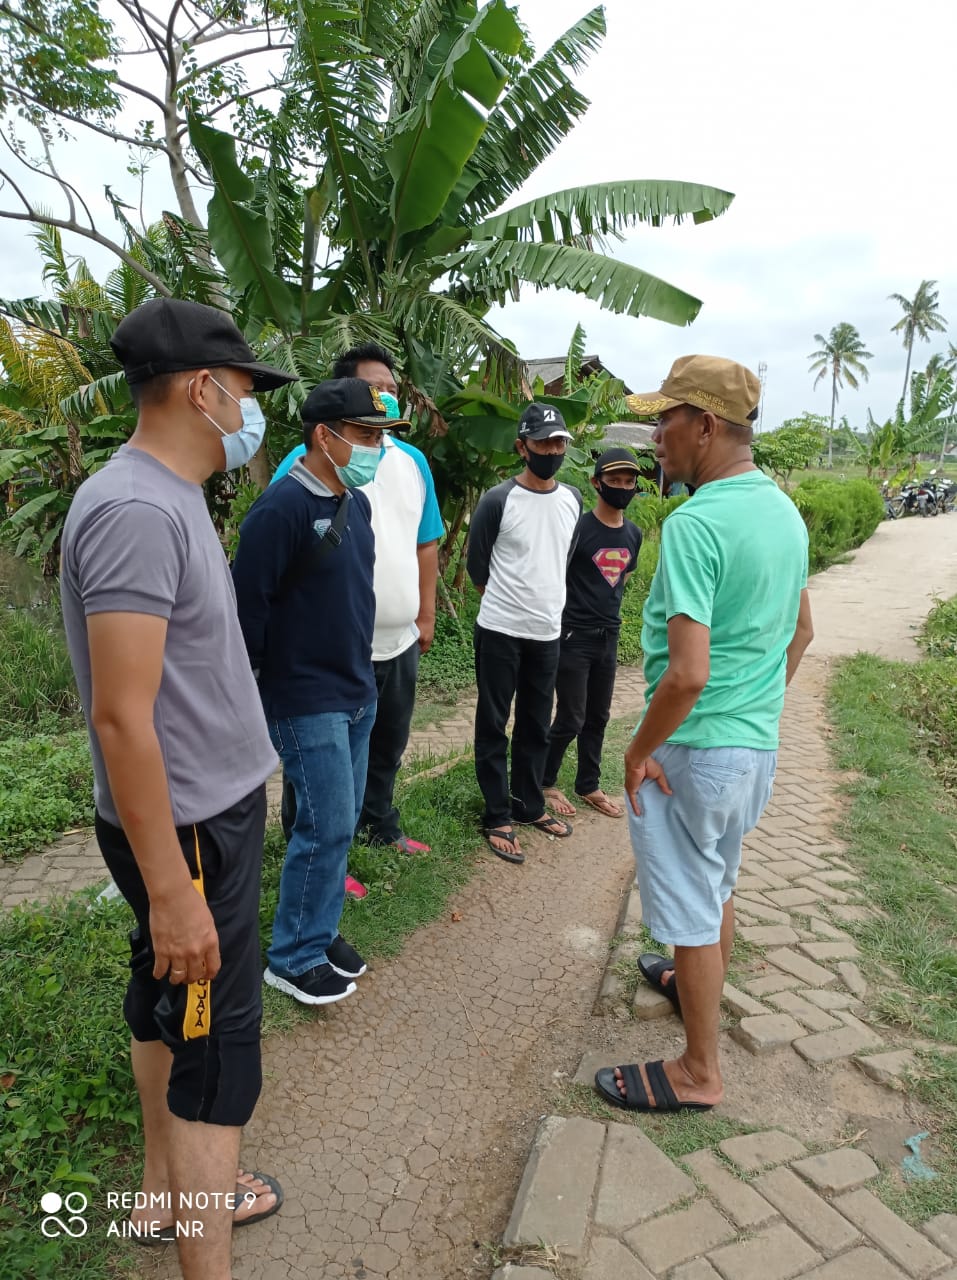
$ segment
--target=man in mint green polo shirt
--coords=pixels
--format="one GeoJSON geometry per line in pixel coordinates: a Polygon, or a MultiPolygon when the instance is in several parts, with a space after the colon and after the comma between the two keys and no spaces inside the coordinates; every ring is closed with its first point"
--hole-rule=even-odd
{"type": "Polygon", "coordinates": [[[658,394],[628,398],[633,412],[659,415],[654,435],[656,455],[667,479],[694,486],[694,497],[674,511],[663,527],[660,559],[645,608],[642,641],[648,685],[646,711],[625,756],[625,784],[644,922],[657,940],[675,946],[674,960],[648,953],[638,963],[648,982],[669,998],[684,1019],[687,1047],[678,1059],[601,1069],[595,1085],[608,1102],[635,1110],[709,1109],[721,1101],[723,1090],[718,1051],[719,1007],[734,934],[733,896],[744,837],[757,823],[771,795],[785,690],[813,634],[807,590],[807,532],[791,499],[754,464],[750,448],[760,389],[758,377],[738,363],[716,357],[690,356],[677,360],[658,394]]]}

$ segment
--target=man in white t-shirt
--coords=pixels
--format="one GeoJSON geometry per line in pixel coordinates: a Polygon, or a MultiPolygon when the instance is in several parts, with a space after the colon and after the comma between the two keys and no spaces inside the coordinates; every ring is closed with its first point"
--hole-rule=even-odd
{"type": "Polygon", "coordinates": [[[543,782],[558,661],[567,567],[583,506],[578,490],[555,480],[571,436],[558,409],[546,404],[531,403],[521,415],[515,447],[525,465],[520,475],[488,490],[477,505],[469,529],[468,572],[482,599],[475,630],[475,660],[478,695],[475,725],[475,769],[485,801],[484,833],[492,851],[508,862],[525,861],[512,822],[529,824],[557,838],[571,835],[572,825],[545,812],[543,782]],[[509,774],[506,727],[514,699],[516,709],[509,774]]]}

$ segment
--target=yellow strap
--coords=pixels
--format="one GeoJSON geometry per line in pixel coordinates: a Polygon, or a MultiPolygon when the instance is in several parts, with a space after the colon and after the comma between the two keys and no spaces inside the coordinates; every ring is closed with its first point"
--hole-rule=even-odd
{"type": "MultiPolygon", "coordinates": [[[[207,978],[187,985],[187,999],[183,1025],[183,1037],[187,1040],[208,1036],[211,1016],[211,981],[207,978]]],[[[197,877],[192,880],[193,886],[205,900],[204,882],[197,828],[194,824],[194,846],[197,870],[197,877]]]]}

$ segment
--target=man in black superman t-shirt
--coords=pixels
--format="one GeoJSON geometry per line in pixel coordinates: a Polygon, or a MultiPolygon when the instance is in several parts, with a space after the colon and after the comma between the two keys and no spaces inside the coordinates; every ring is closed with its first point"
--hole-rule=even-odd
{"type": "Polygon", "coordinates": [[[544,782],[546,800],[559,815],[572,816],[576,809],[555,785],[565,750],[575,737],[578,741],[578,762],[575,793],[589,805],[607,816],[622,817],[625,811],[600,788],[600,767],[603,741],[614,688],[621,606],[625,583],[637,565],[642,532],[622,514],[635,495],[639,470],[635,457],[625,448],[610,448],[597,459],[592,483],[599,497],[595,509],[582,517],[577,545],[568,566],[556,688],[557,708],[551,728],[544,782]]]}

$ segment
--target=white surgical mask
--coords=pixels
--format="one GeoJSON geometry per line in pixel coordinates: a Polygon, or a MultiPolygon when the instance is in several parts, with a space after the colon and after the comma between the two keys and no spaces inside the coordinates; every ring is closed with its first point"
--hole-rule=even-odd
{"type": "Polygon", "coordinates": [[[231,400],[241,408],[242,426],[238,431],[231,433],[226,431],[207,413],[196,404],[192,397],[192,386],[195,379],[191,380],[188,386],[188,394],[190,401],[222,435],[225,458],[225,470],[230,471],[247,464],[255,454],[262,443],[266,428],[266,420],[263,410],[254,397],[248,395],[239,400],[211,376],[211,381],[231,400]]]}

